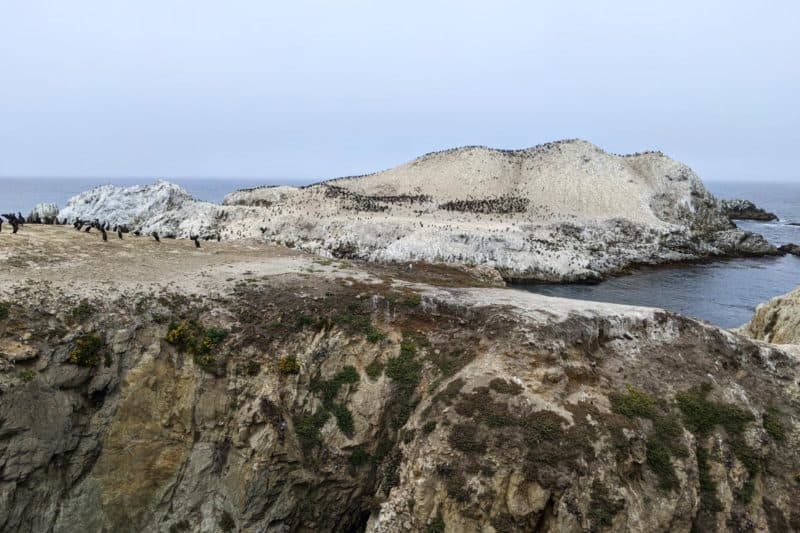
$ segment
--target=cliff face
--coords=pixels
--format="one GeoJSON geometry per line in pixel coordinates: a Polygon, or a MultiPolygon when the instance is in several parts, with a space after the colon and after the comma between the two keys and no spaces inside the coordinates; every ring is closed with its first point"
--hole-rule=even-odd
{"type": "Polygon", "coordinates": [[[742,328],[742,333],[757,339],[778,344],[800,344],[800,288],[778,297],[758,306],[752,320],[742,328]]]}
{"type": "Polygon", "coordinates": [[[4,531],[586,531],[706,531],[732,529],[787,531],[800,528],[800,439],[798,359],[778,348],[658,310],[550,298],[490,287],[465,272],[422,265],[407,269],[321,260],[277,249],[214,241],[195,251],[189,242],[128,239],[103,243],[65,227],[30,227],[19,240],[0,233],[7,266],[0,274],[0,525],[4,531]]]}
{"type": "Polygon", "coordinates": [[[775,249],[759,236],[736,229],[718,203],[689,168],[657,152],[617,157],[583,141],[563,141],[525,150],[503,151],[474,146],[427,155],[400,167],[367,176],[334,180],[305,188],[282,187],[253,189],[230,194],[222,206],[195,201],[179,188],[163,182],[150,187],[96,189],[73,198],[59,216],[63,218],[106,221],[168,236],[220,236],[225,239],[257,238],[331,257],[364,259],[381,262],[413,260],[496,267],[507,279],[560,280],[594,280],[637,264],[653,264],[706,257],[775,253],[775,249]]]}

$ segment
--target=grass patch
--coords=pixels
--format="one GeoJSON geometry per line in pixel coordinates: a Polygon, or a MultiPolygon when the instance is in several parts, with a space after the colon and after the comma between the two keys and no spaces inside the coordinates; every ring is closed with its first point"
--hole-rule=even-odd
{"type": "Polygon", "coordinates": [[[99,334],[93,333],[81,335],[76,341],[73,349],[69,355],[69,361],[73,364],[84,367],[94,367],[99,363],[101,354],[105,349],[105,343],[103,339],[99,334]]]}

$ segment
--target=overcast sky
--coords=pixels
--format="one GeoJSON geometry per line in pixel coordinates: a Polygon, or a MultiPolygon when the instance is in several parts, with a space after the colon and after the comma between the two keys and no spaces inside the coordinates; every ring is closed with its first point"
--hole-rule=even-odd
{"type": "Polygon", "coordinates": [[[75,0],[0,0],[0,176],[182,177],[203,176],[263,177],[278,181],[305,180],[372,171],[396,165],[426,152],[470,143],[515,149],[561,138],[582,137],[609,151],[625,153],[657,148],[691,165],[705,180],[800,180],[800,1],[532,1],[337,1],[75,0]]]}

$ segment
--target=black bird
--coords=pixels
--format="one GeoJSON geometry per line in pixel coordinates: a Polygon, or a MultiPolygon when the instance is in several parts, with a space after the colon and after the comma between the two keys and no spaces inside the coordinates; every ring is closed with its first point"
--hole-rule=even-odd
{"type": "Polygon", "coordinates": [[[219,241],[220,243],[221,239],[220,235],[217,235],[216,237],[218,243],[219,241]]]}
{"type": "Polygon", "coordinates": [[[104,227],[102,226],[101,225],[100,229],[102,236],[102,240],[105,242],[107,242],[108,238],[107,237],[107,233],[104,227]]]}
{"type": "Polygon", "coordinates": [[[155,241],[160,243],[160,239],[158,233],[154,231],[151,235],[152,235],[155,240],[155,241]]]}
{"type": "Polygon", "coordinates": [[[123,238],[123,234],[121,229],[117,229],[117,235],[120,240],[124,239],[123,238]]]}
{"type": "Polygon", "coordinates": [[[139,230],[135,230],[133,233],[135,237],[141,236],[141,231],[139,230]]]}
{"type": "Polygon", "coordinates": [[[92,228],[91,224],[90,226],[89,224],[84,231],[87,233],[89,233],[92,228]]]}
{"type": "Polygon", "coordinates": [[[19,228],[19,223],[15,220],[17,219],[14,219],[9,222],[11,223],[13,229],[12,234],[16,234],[17,233],[19,228]]]}
{"type": "Polygon", "coordinates": [[[260,230],[263,235],[267,230],[269,228],[264,227],[260,227],[260,230]]]}
{"type": "Polygon", "coordinates": [[[194,243],[196,248],[200,248],[199,237],[200,236],[190,236],[190,238],[194,243]]]}

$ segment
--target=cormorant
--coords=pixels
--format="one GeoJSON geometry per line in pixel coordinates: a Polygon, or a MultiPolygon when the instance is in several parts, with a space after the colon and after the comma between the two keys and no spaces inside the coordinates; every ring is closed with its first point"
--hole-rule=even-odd
{"type": "Polygon", "coordinates": [[[190,238],[194,243],[196,248],[200,248],[199,237],[200,236],[190,236],[190,238]]]}
{"type": "Polygon", "coordinates": [[[160,239],[158,233],[154,231],[153,233],[152,231],[152,235],[155,240],[155,241],[160,243],[160,239]]]}
{"type": "Polygon", "coordinates": [[[135,230],[133,233],[135,237],[141,236],[141,231],[139,230],[135,230]]]}
{"type": "Polygon", "coordinates": [[[117,235],[120,240],[124,239],[123,238],[122,230],[118,228],[117,231],[117,235]]]}
{"type": "Polygon", "coordinates": [[[92,228],[92,227],[90,224],[89,227],[88,225],[84,231],[87,233],[89,233],[92,228]]]}
{"type": "Polygon", "coordinates": [[[105,242],[107,242],[107,233],[103,226],[101,226],[100,229],[102,236],[102,240],[105,242]]]}

